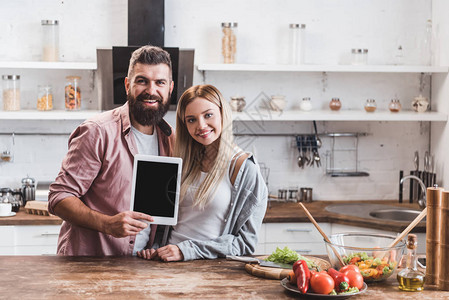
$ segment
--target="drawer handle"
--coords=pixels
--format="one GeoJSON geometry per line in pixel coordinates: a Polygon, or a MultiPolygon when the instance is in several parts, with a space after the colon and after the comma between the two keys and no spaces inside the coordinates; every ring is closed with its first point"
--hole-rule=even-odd
{"type": "Polygon", "coordinates": [[[50,236],[59,235],[59,233],[52,233],[44,232],[46,233],[41,233],[41,236],[50,236]]]}
{"type": "Polygon", "coordinates": [[[311,229],[286,229],[287,232],[311,232],[311,229]]]}
{"type": "Polygon", "coordinates": [[[297,249],[299,250],[294,250],[295,252],[302,253],[309,253],[313,251],[309,249],[297,249]]]}

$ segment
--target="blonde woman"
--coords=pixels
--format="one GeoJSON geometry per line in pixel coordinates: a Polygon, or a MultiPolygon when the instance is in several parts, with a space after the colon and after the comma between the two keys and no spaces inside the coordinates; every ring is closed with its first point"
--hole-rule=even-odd
{"type": "Polygon", "coordinates": [[[218,89],[211,85],[199,85],[190,88],[184,92],[179,101],[177,110],[176,129],[175,155],[183,159],[182,181],[178,224],[170,230],[168,245],[155,249],[148,249],[138,252],[138,256],[147,259],[159,259],[165,261],[184,261],[196,259],[212,259],[229,255],[248,255],[254,252],[257,241],[257,237],[266,209],[268,193],[258,165],[252,155],[244,152],[233,143],[231,110],[218,89]]]}

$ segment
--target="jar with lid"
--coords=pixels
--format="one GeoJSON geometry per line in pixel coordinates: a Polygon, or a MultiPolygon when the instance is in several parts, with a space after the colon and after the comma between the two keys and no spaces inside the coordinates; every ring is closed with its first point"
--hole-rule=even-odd
{"type": "Polygon", "coordinates": [[[66,110],[79,110],[81,107],[81,94],[80,83],[81,77],[77,76],[67,76],[66,78],[65,91],[65,106],[66,110]]]}
{"type": "Polygon", "coordinates": [[[233,97],[231,97],[230,104],[232,111],[241,112],[242,112],[246,105],[245,97],[235,96],[233,97]]]}
{"type": "Polygon", "coordinates": [[[367,113],[368,112],[373,112],[375,111],[377,107],[375,99],[367,99],[365,104],[364,107],[367,113]]]}
{"type": "Polygon", "coordinates": [[[392,99],[389,105],[389,109],[390,111],[395,113],[400,111],[402,107],[402,106],[399,99],[395,98],[393,99],[392,99]]]}
{"type": "Polygon", "coordinates": [[[300,103],[300,109],[303,111],[311,111],[312,109],[312,105],[310,97],[306,97],[302,98],[302,99],[300,103]]]}
{"type": "Polygon", "coordinates": [[[16,111],[20,110],[20,75],[2,75],[3,83],[3,109],[6,111],[16,111]]]}
{"type": "Polygon", "coordinates": [[[223,34],[222,39],[222,48],[223,62],[226,64],[231,63],[235,63],[236,56],[237,50],[237,31],[238,23],[232,22],[225,22],[221,24],[223,34]]]}
{"type": "Polygon", "coordinates": [[[0,202],[5,203],[11,203],[13,212],[18,212],[20,208],[20,203],[13,195],[13,190],[12,190],[9,188],[3,188],[1,189],[0,190],[1,195],[0,198],[0,202]]]}
{"type": "Polygon", "coordinates": [[[303,64],[304,62],[305,37],[305,32],[306,24],[290,24],[289,27],[289,64],[303,64]]]}
{"type": "Polygon", "coordinates": [[[44,61],[59,61],[59,20],[42,20],[41,22],[43,34],[42,35],[43,40],[42,59],[44,61]]]}
{"type": "Polygon", "coordinates": [[[38,89],[37,110],[44,111],[52,110],[53,108],[53,103],[52,99],[53,97],[52,88],[50,85],[46,85],[40,86],[39,84],[38,89]]]}
{"type": "Polygon", "coordinates": [[[352,49],[351,52],[351,64],[354,65],[363,65],[367,64],[368,56],[368,49],[352,49]]]}
{"type": "Polygon", "coordinates": [[[336,111],[340,110],[340,109],[342,105],[339,98],[332,98],[329,104],[329,106],[332,111],[336,111]]]}

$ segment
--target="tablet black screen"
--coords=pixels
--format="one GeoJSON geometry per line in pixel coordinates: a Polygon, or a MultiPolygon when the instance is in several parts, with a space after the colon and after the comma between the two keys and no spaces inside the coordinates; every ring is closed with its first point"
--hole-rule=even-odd
{"type": "Polygon", "coordinates": [[[134,211],[142,212],[157,217],[173,217],[175,210],[175,199],[177,182],[178,164],[156,162],[144,161],[138,161],[137,164],[136,182],[134,198],[134,211]]]}

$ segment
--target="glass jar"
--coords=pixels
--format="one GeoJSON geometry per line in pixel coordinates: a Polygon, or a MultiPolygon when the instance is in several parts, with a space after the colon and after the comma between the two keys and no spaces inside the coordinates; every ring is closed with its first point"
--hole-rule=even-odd
{"type": "Polygon", "coordinates": [[[225,22],[221,24],[222,28],[223,35],[222,40],[222,48],[223,62],[227,64],[228,63],[235,63],[236,53],[237,51],[236,32],[238,25],[238,23],[225,22]]]}
{"type": "Polygon", "coordinates": [[[351,56],[351,64],[354,65],[362,65],[367,64],[368,56],[368,49],[352,49],[351,51],[352,55],[351,56]]]}
{"type": "Polygon", "coordinates": [[[389,109],[390,111],[395,113],[400,111],[402,107],[402,106],[399,99],[395,98],[396,99],[392,99],[389,105],[389,109]]]}
{"type": "Polygon", "coordinates": [[[52,87],[49,85],[46,85],[42,86],[38,86],[37,110],[44,111],[51,110],[53,109],[53,105],[52,98],[53,98],[52,91],[52,87]]]}
{"type": "Polygon", "coordinates": [[[304,111],[311,111],[312,109],[312,105],[310,97],[305,97],[304,99],[303,97],[300,103],[300,109],[304,111]]]}
{"type": "Polygon", "coordinates": [[[42,20],[41,22],[43,34],[43,44],[42,61],[59,61],[59,20],[42,20]]]}
{"type": "Polygon", "coordinates": [[[340,110],[342,104],[341,103],[339,98],[332,98],[332,99],[329,104],[329,106],[332,111],[336,111],[340,110]]]}
{"type": "Polygon", "coordinates": [[[306,24],[290,24],[289,27],[289,64],[303,64],[304,62],[305,37],[305,32],[306,24]]]}
{"type": "Polygon", "coordinates": [[[81,94],[80,83],[81,77],[77,76],[67,76],[66,78],[65,91],[65,106],[66,110],[79,110],[81,107],[81,94]]]}
{"type": "Polygon", "coordinates": [[[231,97],[230,104],[232,111],[241,112],[242,112],[246,105],[245,97],[235,96],[236,97],[231,97]]]}
{"type": "Polygon", "coordinates": [[[20,75],[2,75],[3,83],[3,109],[6,111],[16,111],[20,110],[20,75]]]}
{"type": "Polygon", "coordinates": [[[367,113],[368,112],[373,112],[375,111],[377,107],[375,99],[367,99],[365,104],[364,107],[367,113]]]}
{"type": "Polygon", "coordinates": [[[427,111],[429,106],[429,102],[427,98],[424,97],[420,94],[417,98],[416,96],[412,102],[412,106],[413,110],[420,113],[425,112],[427,111]]]}

